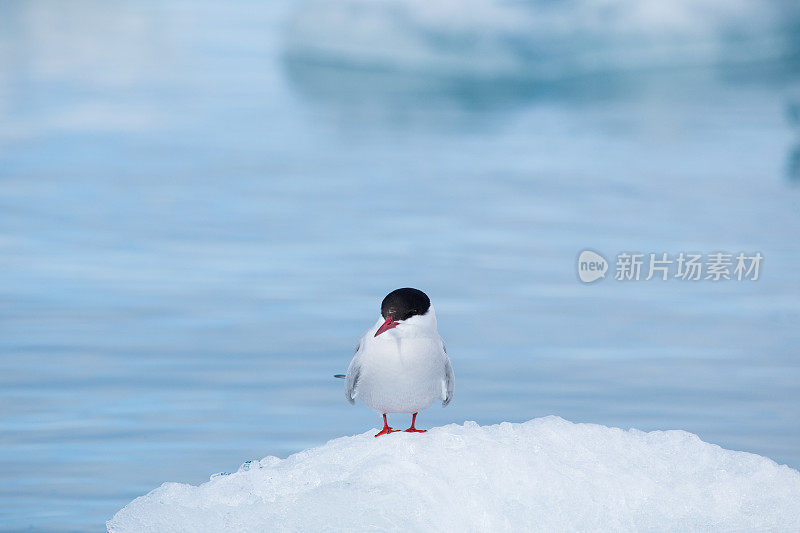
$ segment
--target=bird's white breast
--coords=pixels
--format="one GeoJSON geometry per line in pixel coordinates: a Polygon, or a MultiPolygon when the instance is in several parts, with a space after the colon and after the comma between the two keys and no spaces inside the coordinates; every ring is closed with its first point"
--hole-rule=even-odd
{"type": "Polygon", "coordinates": [[[366,405],[380,413],[414,413],[426,408],[442,398],[445,375],[445,356],[442,342],[435,327],[435,316],[432,329],[423,321],[412,321],[374,337],[374,331],[368,332],[362,340],[360,359],[360,373],[356,389],[357,395],[366,405]]]}

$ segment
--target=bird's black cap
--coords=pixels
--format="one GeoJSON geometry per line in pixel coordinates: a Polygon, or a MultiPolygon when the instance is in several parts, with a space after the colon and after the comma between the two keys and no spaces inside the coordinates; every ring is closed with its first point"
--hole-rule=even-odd
{"type": "Polygon", "coordinates": [[[406,320],[412,316],[426,314],[430,307],[430,299],[425,293],[417,289],[411,288],[400,288],[389,293],[383,300],[381,306],[381,313],[384,319],[390,318],[394,321],[406,320]]]}

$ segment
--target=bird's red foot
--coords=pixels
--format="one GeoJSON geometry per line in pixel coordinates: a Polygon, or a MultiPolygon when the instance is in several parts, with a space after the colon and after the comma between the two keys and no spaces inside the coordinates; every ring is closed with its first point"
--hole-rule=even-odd
{"type": "Polygon", "coordinates": [[[399,431],[400,430],[395,430],[392,428],[388,426],[387,417],[386,419],[386,414],[383,414],[384,426],[382,430],[373,437],[377,437],[388,434],[390,433],[399,431]]]}
{"type": "Polygon", "coordinates": [[[417,414],[418,413],[413,413],[412,418],[412,422],[411,426],[407,429],[403,431],[406,432],[425,432],[428,430],[424,430],[416,429],[415,426],[415,421],[417,414]]]}
{"type": "Polygon", "coordinates": [[[378,437],[384,435],[394,432],[398,432],[401,430],[395,430],[387,426],[380,431],[373,437],[378,437]]]}

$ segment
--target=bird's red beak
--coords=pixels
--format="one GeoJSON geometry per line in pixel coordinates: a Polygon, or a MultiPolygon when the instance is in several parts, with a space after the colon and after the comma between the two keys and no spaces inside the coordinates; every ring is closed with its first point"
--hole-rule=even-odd
{"type": "Polygon", "coordinates": [[[392,321],[392,318],[387,318],[383,324],[379,327],[374,336],[376,337],[382,333],[390,329],[397,327],[399,323],[392,321]]]}

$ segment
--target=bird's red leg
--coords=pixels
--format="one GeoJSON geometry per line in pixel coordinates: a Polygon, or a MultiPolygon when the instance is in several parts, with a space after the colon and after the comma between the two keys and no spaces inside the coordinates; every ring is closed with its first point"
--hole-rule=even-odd
{"type": "Polygon", "coordinates": [[[382,430],[380,432],[375,435],[375,437],[377,437],[388,434],[392,432],[395,432],[400,430],[395,430],[388,426],[388,424],[386,414],[383,414],[384,426],[382,430]]]}
{"type": "Polygon", "coordinates": [[[405,432],[425,432],[428,430],[423,430],[417,429],[413,426],[415,426],[415,421],[417,414],[418,413],[413,413],[411,427],[405,430],[405,432]]]}

